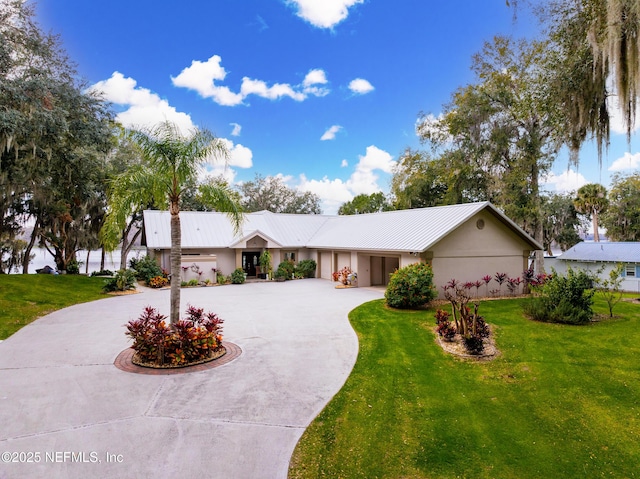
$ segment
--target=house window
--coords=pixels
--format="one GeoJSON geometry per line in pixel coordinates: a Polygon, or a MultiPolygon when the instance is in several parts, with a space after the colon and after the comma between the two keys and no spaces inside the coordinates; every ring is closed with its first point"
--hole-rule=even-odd
{"type": "Polygon", "coordinates": [[[287,261],[291,261],[295,262],[296,260],[296,256],[295,252],[285,252],[284,255],[284,260],[287,261]]]}
{"type": "Polygon", "coordinates": [[[625,276],[628,277],[635,277],[636,275],[636,266],[633,264],[627,264],[625,267],[625,276]]]}

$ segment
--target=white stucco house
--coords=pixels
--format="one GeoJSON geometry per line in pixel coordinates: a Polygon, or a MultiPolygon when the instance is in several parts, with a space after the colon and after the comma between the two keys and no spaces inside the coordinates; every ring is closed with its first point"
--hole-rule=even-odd
{"type": "Polygon", "coordinates": [[[554,268],[558,273],[565,274],[568,268],[588,270],[595,273],[602,268],[604,269],[600,275],[603,279],[608,279],[610,271],[620,263],[624,264],[623,275],[624,279],[621,286],[624,291],[635,292],[640,292],[640,242],[582,242],[575,245],[553,260],[545,260],[547,265],[554,268]]]}
{"type": "MultiPolygon", "coordinates": [[[[359,286],[386,285],[392,272],[411,263],[424,262],[431,264],[438,289],[453,278],[463,281],[474,281],[501,271],[512,277],[519,277],[528,266],[528,260],[533,251],[544,248],[488,201],[466,204],[348,216],[277,214],[265,211],[246,214],[240,233],[236,236],[226,214],[211,212],[181,212],[183,267],[186,276],[191,275],[188,265],[197,264],[205,274],[211,275],[214,268],[227,276],[238,267],[243,268],[249,277],[255,276],[260,254],[267,248],[272,254],[274,268],[285,259],[299,260],[312,259],[317,262],[317,278],[332,279],[332,273],[346,266],[357,272],[359,286]]],[[[170,216],[168,212],[148,210],[144,212],[144,228],[143,243],[164,269],[169,269],[170,235],[170,216]]]]}

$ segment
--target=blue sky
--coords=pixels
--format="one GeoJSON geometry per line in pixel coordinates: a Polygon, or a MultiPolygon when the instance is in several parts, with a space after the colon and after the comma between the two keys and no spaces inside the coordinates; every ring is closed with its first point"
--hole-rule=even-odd
{"type": "MultiPolygon", "coordinates": [[[[335,213],[340,205],[359,193],[388,192],[393,164],[406,147],[421,148],[414,126],[420,112],[438,115],[456,88],[474,81],[470,57],[495,35],[532,36],[537,32],[536,22],[523,9],[515,20],[504,0],[463,0],[443,2],[416,0],[219,0],[182,2],[162,0],[112,0],[99,6],[85,0],[38,0],[38,19],[44,30],[59,34],[69,56],[77,63],[79,75],[95,88],[102,90],[125,126],[144,126],[169,119],[184,128],[205,127],[226,141],[232,157],[227,167],[212,161],[207,170],[212,174],[223,173],[233,183],[250,180],[256,175],[282,175],[291,187],[320,195],[324,213],[335,213]]],[[[630,150],[622,133],[614,133],[610,150],[600,170],[594,148],[585,146],[578,171],[568,171],[566,156],[561,155],[547,184],[549,191],[570,191],[589,181],[609,185],[610,168],[629,173],[640,166],[640,143],[635,135],[630,150]]]]}

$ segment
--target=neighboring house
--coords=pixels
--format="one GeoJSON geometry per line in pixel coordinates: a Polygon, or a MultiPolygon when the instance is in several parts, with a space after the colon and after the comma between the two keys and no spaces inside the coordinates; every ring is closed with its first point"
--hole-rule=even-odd
{"type": "Polygon", "coordinates": [[[558,273],[565,274],[569,266],[574,269],[582,269],[593,272],[603,269],[600,275],[603,279],[608,279],[610,271],[620,263],[624,264],[622,289],[631,292],[640,292],[640,243],[636,242],[581,242],[570,248],[552,262],[545,260],[546,265],[555,268],[558,273]]]}
{"type": "MultiPolygon", "coordinates": [[[[421,261],[432,264],[437,290],[453,278],[463,282],[480,280],[486,274],[506,273],[511,277],[519,277],[527,267],[533,251],[543,249],[538,243],[489,202],[476,203],[346,216],[302,215],[277,214],[264,211],[246,214],[240,234],[236,236],[226,215],[212,212],[180,212],[184,276],[193,275],[187,267],[195,262],[209,275],[213,267],[227,275],[240,266],[250,277],[255,275],[259,256],[266,248],[271,251],[274,269],[285,259],[293,260],[314,259],[317,263],[317,277],[331,279],[333,272],[347,266],[357,273],[359,286],[387,285],[390,274],[399,268],[421,261]]],[[[169,270],[170,232],[170,216],[167,211],[144,211],[144,243],[165,269],[169,270]]]]}

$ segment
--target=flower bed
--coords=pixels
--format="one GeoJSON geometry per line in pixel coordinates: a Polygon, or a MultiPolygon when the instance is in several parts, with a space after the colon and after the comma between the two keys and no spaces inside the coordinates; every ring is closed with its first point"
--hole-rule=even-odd
{"type": "Polygon", "coordinates": [[[190,366],[215,359],[223,355],[225,351],[222,345],[222,320],[213,313],[204,313],[203,309],[189,306],[187,310],[187,318],[180,320],[172,325],[166,323],[166,316],[158,313],[156,309],[147,306],[139,318],[128,323],[126,335],[134,340],[132,347],[136,352],[133,360],[134,364],[149,367],[161,368],[190,366]]]}

